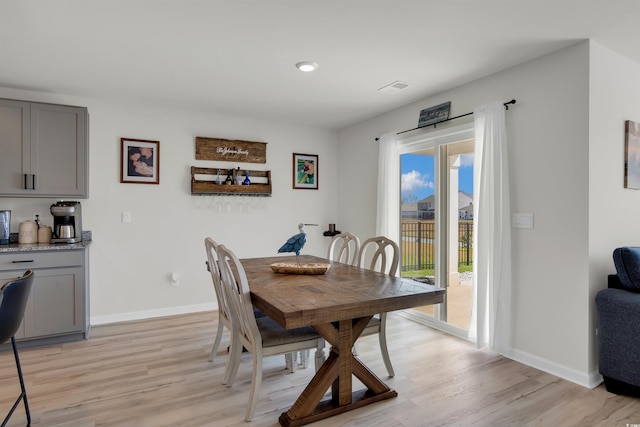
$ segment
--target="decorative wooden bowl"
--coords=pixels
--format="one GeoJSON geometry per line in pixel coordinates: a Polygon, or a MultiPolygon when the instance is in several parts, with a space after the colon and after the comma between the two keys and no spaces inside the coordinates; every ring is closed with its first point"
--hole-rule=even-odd
{"type": "Polygon", "coordinates": [[[296,274],[319,275],[324,274],[329,269],[330,265],[329,263],[302,263],[298,265],[297,263],[274,263],[270,265],[271,269],[276,273],[287,274],[296,274]]]}

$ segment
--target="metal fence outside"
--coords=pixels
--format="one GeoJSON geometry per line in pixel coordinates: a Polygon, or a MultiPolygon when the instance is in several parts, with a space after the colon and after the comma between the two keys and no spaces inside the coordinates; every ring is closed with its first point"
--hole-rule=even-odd
{"type": "MultiPolygon", "coordinates": [[[[419,221],[401,222],[402,264],[402,271],[414,271],[435,268],[435,224],[433,220],[419,221]]],[[[472,265],[472,249],[473,221],[469,220],[460,220],[458,224],[458,259],[459,265],[472,265]]]]}

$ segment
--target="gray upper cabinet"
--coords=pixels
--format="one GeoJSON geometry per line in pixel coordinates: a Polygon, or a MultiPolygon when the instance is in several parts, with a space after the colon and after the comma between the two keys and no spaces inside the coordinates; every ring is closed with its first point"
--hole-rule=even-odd
{"type": "Polygon", "coordinates": [[[0,101],[0,196],[17,197],[65,197],[84,198],[88,197],[88,113],[86,107],[79,107],[1,99],[0,101]]]}
{"type": "Polygon", "coordinates": [[[30,192],[25,189],[25,174],[30,173],[30,123],[30,104],[26,102],[0,99],[0,145],[1,149],[0,162],[0,194],[15,195],[26,195],[30,192]]]}

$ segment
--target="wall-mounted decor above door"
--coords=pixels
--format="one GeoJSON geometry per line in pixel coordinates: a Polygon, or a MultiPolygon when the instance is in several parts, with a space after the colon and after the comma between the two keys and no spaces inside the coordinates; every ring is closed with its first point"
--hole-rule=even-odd
{"type": "Polygon", "coordinates": [[[418,128],[427,126],[432,125],[444,121],[448,119],[451,105],[451,102],[449,101],[430,108],[424,109],[420,111],[419,119],[418,128]]]}
{"type": "Polygon", "coordinates": [[[237,140],[231,140],[218,138],[196,137],[196,160],[211,160],[250,163],[266,163],[266,143],[260,142],[237,140]]]}

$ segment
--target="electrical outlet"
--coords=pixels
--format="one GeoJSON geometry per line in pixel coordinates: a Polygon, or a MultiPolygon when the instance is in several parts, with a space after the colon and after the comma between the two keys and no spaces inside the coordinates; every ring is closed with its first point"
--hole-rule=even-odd
{"type": "Polygon", "coordinates": [[[127,211],[123,211],[121,215],[121,219],[122,223],[131,223],[132,221],[132,216],[131,212],[127,211]]]}
{"type": "Polygon", "coordinates": [[[174,272],[174,273],[171,274],[170,279],[171,286],[175,287],[180,286],[180,276],[179,274],[174,272]]]}

